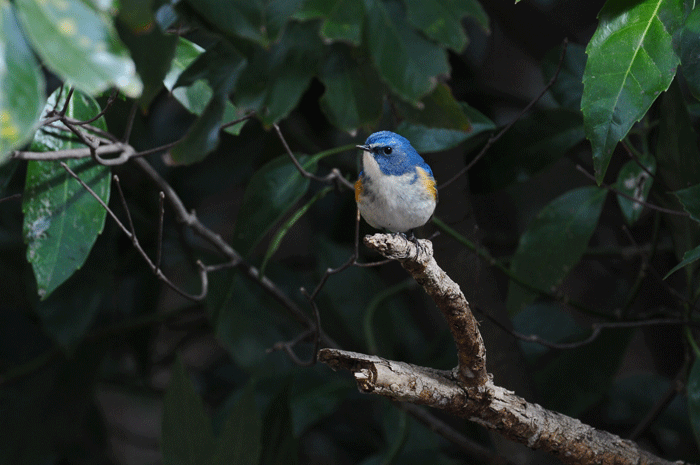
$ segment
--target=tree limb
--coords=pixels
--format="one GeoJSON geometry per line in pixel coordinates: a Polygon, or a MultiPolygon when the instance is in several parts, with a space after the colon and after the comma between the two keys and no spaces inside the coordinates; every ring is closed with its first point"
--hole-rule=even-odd
{"type": "Polygon", "coordinates": [[[502,387],[494,385],[492,379],[485,371],[485,351],[478,326],[460,289],[437,264],[432,255],[432,243],[427,240],[412,242],[399,235],[376,234],[364,238],[365,245],[376,250],[386,257],[398,260],[434,300],[447,319],[457,345],[459,365],[454,371],[443,371],[351,352],[328,348],[319,350],[319,359],[334,369],[341,368],[351,371],[361,392],[378,394],[394,400],[429,406],[472,421],[497,432],[509,439],[552,454],[567,464],[614,465],[681,464],[685,462],[669,462],[639,448],[635,443],[584,424],[578,420],[529,402],[502,387]]]}

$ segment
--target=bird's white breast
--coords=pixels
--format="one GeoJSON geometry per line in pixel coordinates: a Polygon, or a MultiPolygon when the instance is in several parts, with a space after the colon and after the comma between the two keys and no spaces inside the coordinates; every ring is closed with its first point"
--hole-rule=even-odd
{"type": "Polygon", "coordinates": [[[435,197],[426,187],[414,169],[402,175],[387,175],[382,173],[377,162],[369,152],[363,152],[363,169],[364,173],[362,191],[358,199],[358,206],[363,217],[368,224],[379,229],[383,228],[393,232],[405,232],[424,225],[430,218],[435,209],[436,203],[435,197]]]}

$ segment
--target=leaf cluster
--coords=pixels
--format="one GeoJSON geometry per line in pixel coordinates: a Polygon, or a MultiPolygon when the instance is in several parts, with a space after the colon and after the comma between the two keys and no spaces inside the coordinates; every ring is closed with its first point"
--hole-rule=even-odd
{"type": "MultiPolygon", "coordinates": [[[[454,346],[444,324],[398,266],[337,268],[354,256],[354,202],[347,186],[358,172],[354,146],[373,130],[391,129],[407,137],[432,166],[440,184],[473,163],[468,175],[440,188],[441,202],[432,221],[438,261],[450,263],[468,298],[483,310],[487,356],[495,375],[513,379],[540,404],[625,436],[642,437],[666,458],[696,460],[700,429],[700,352],[696,342],[700,229],[700,155],[696,131],[700,93],[700,10],[684,0],[608,0],[599,12],[587,5],[588,27],[595,31],[587,44],[570,43],[562,57],[558,38],[537,51],[516,32],[537,35],[527,21],[509,22],[507,14],[545,14],[527,1],[493,10],[475,0],[412,0],[162,1],[0,0],[0,270],[0,431],[0,463],[104,462],[119,427],[114,391],[158,427],[147,432],[165,463],[451,463],[478,455],[464,443],[483,443],[496,460],[507,453],[474,425],[449,423],[465,441],[446,441],[432,431],[451,419],[417,420],[355,394],[349,382],[322,368],[298,368],[283,351],[271,351],[287,342],[298,355],[311,357],[313,312],[318,309],[325,343],[447,370],[455,364],[454,346]],[[543,60],[527,59],[544,82],[556,77],[530,112],[511,119],[541,87],[529,88],[517,63],[499,49],[482,59],[491,30],[543,60]],[[174,294],[161,275],[170,276],[184,295],[206,282],[201,300],[191,302],[174,294]],[[131,227],[126,237],[109,214],[131,227]],[[508,339],[512,343],[492,350],[491,341],[508,339]],[[315,289],[311,303],[298,288],[315,289]],[[190,379],[184,366],[199,367],[190,379]],[[167,383],[158,374],[173,372],[167,383]]],[[[553,18],[574,3],[561,0],[548,11],[553,18]]],[[[360,262],[374,259],[360,250],[360,262]]]]}

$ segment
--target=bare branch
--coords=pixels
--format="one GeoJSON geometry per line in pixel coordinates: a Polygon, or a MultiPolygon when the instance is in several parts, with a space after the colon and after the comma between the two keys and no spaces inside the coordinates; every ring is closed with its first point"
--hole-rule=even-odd
{"type": "Polygon", "coordinates": [[[325,183],[335,182],[337,184],[341,184],[351,190],[354,190],[354,185],[342,176],[341,172],[337,169],[333,169],[327,176],[318,176],[307,171],[299,162],[294,155],[286,141],[278,125],[273,123],[273,126],[285,149],[292,162],[303,177],[325,183]]]}
{"type": "MultiPolygon", "coordinates": [[[[654,210],[669,214],[681,216],[690,216],[688,212],[673,210],[658,206],[634,197],[610,186],[601,182],[600,186],[605,189],[626,198],[631,201],[647,207],[654,210]]],[[[595,181],[595,177],[586,171],[581,165],[576,165],[577,170],[593,181],[595,181]]]]}
{"type": "Polygon", "coordinates": [[[568,38],[565,38],[562,45],[562,49],[558,65],[553,76],[537,97],[530,102],[527,106],[523,108],[517,116],[499,132],[490,138],[482,149],[472,161],[451,178],[439,186],[438,191],[448,186],[465,174],[483,157],[493,144],[497,141],[541,99],[549,90],[557,80],[565,57],[568,44],[568,38]]]}
{"type": "MultiPolygon", "coordinates": [[[[190,294],[177,286],[168,278],[162,272],[151,260],[141,246],[138,240],[129,216],[131,231],[128,230],[104,201],[64,162],[60,162],[60,164],[68,174],[79,182],[100,204],[115,221],[120,228],[131,240],[134,247],[140,254],[157,277],[172,289],[184,297],[194,301],[201,301],[206,297],[208,290],[208,278],[206,269],[202,263],[198,260],[197,265],[199,270],[201,285],[201,292],[197,295],[190,294]]],[[[121,195],[121,187],[119,191],[121,195]]]]}
{"type": "Polygon", "coordinates": [[[365,245],[386,257],[397,260],[413,277],[433,300],[446,318],[457,347],[459,365],[457,369],[459,379],[466,386],[482,386],[488,381],[485,365],[486,352],[477,322],[464,295],[459,287],[438,265],[434,259],[432,242],[428,240],[419,240],[415,243],[398,234],[375,234],[364,238],[365,245]]]}
{"type": "Polygon", "coordinates": [[[378,394],[394,400],[424,405],[443,410],[453,415],[471,420],[512,440],[526,445],[531,448],[548,452],[567,464],[588,465],[669,465],[673,464],[641,449],[634,443],[607,432],[585,425],[578,420],[559,413],[547,410],[537,404],[533,404],[488,380],[485,385],[465,389],[452,372],[416,366],[408,363],[386,360],[379,357],[332,349],[321,349],[318,359],[334,369],[342,368],[352,372],[361,392],[378,394]]]}

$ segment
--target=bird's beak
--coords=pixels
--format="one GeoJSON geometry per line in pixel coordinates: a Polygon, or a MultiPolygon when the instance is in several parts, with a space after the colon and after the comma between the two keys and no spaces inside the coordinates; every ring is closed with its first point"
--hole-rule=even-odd
{"type": "Polygon", "coordinates": [[[356,147],[365,151],[371,151],[370,147],[366,145],[356,145],[356,147]]]}

